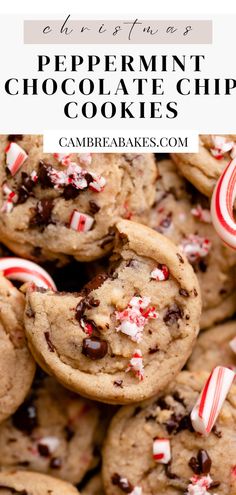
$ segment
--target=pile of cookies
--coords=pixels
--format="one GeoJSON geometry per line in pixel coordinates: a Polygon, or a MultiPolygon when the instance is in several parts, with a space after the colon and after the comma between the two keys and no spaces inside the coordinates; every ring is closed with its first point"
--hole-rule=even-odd
{"type": "Polygon", "coordinates": [[[0,341],[0,495],[67,495],[79,493],[86,495],[236,495],[236,387],[234,383],[236,364],[236,252],[221,241],[212,224],[209,202],[216,181],[235,152],[236,136],[201,136],[199,154],[177,154],[167,158],[150,154],[43,154],[42,136],[24,135],[0,136],[0,341]]]}

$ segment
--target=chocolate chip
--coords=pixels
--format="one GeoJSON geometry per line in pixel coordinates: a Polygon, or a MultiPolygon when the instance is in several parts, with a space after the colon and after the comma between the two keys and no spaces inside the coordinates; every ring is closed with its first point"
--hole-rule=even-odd
{"type": "Polygon", "coordinates": [[[52,199],[49,199],[45,198],[37,202],[33,217],[32,217],[30,221],[30,225],[31,227],[44,226],[48,225],[51,221],[51,215],[54,204],[52,199]]]}
{"type": "Polygon", "coordinates": [[[50,465],[49,465],[51,469],[60,469],[62,466],[62,462],[61,458],[57,457],[53,457],[50,462],[50,465]]]}
{"type": "Polygon", "coordinates": [[[172,433],[176,434],[182,431],[187,430],[191,432],[195,431],[194,430],[191,422],[190,415],[184,415],[173,413],[169,419],[166,423],[166,427],[169,434],[173,434],[172,433]]]}
{"type": "Polygon", "coordinates": [[[55,349],[53,344],[50,338],[50,333],[48,332],[44,332],[45,339],[46,341],[50,352],[54,352],[55,349]]]}
{"type": "Polygon", "coordinates": [[[27,173],[23,172],[22,171],[21,177],[22,177],[20,186],[19,187],[17,192],[18,194],[17,204],[21,204],[25,203],[28,198],[28,197],[33,195],[32,191],[36,184],[27,173]]]}
{"type": "Polygon", "coordinates": [[[204,273],[207,271],[207,265],[205,261],[204,260],[200,260],[198,263],[198,266],[201,272],[204,273]]]}
{"type": "Polygon", "coordinates": [[[188,463],[189,466],[195,474],[199,475],[201,472],[199,463],[196,457],[192,456],[194,457],[191,457],[188,463]]]}
{"type": "Polygon", "coordinates": [[[90,281],[85,285],[82,292],[86,294],[86,295],[90,293],[92,291],[97,289],[101,286],[102,286],[105,281],[108,277],[108,274],[106,273],[100,273],[97,275],[90,281]]]}
{"type": "Polygon", "coordinates": [[[43,189],[47,188],[51,188],[53,187],[53,183],[51,180],[50,176],[50,172],[52,169],[52,167],[51,166],[46,164],[44,161],[40,161],[39,164],[38,172],[37,173],[38,177],[38,181],[43,189]]]}
{"type": "Polygon", "coordinates": [[[176,253],[179,260],[183,265],[184,261],[184,260],[182,256],[178,253],[176,253]]]}
{"type": "Polygon", "coordinates": [[[166,424],[166,428],[168,433],[171,434],[177,431],[177,429],[179,425],[179,423],[182,417],[181,415],[177,415],[176,413],[173,413],[169,419],[167,420],[166,424]]]}
{"type": "Polygon", "coordinates": [[[39,456],[45,457],[49,457],[50,455],[50,451],[47,445],[42,443],[39,443],[37,446],[39,454],[41,455],[39,456]]]}
{"type": "Polygon", "coordinates": [[[89,173],[87,172],[84,177],[88,184],[88,185],[94,181],[94,180],[93,176],[89,173]]]}
{"type": "Polygon", "coordinates": [[[183,289],[179,289],[179,294],[184,297],[189,297],[189,292],[187,290],[183,289]]]}
{"type": "Polygon", "coordinates": [[[68,425],[64,427],[65,435],[66,435],[66,439],[68,442],[73,438],[75,434],[73,429],[68,425]]]}
{"type": "Polygon", "coordinates": [[[118,387],[123,388],[123,380],[117,380],[113,382],[114,386],[118,387]]]}
{"type": "Polygon", "coordinates": [[[95,201],[89,201],[89,205],[90,213],[94,215],[95,214],[100,210],[100,208],[95,201]]]}
{"type": "Polygon", "coordinates": [[[127,478],[121,476],[117,473],[114,473],[111,478],[112,484],[117,486],[125,493],[130,493],[132,492],[134,487],[133,486],[128,480],[127,478]]]}
{"type": "Polygon", "coordinates": [[[166,476],[170,479],[176,479],[179,477],[176,474],[171,471],[171,464],[169,461],[169,463],[164,465],[165,472],[166,476]]]}
{"type": "Polygon", "coordinates": [[[207,451],[203,449],[200,449],[197,456],[197,460],[198,460],[201,472],[204,475],[209,473],[211,468],[212,462],[210,456],[209,456],[207,451]]]}
{"type": "Polygon", "coordinates": [[[34,310],[32,308],[28,302],[27,308],[25,312],[26,316],[30,318],[34,318],[35,314],[34,310]]]}
{"type": "Polygon", "coordinates": [[[73,186],[73,184],[68,184],[70,185],[65,186],[63,192],[63,196],[65,200],[75,199],[80,194],[81,190],[73,186]]]}
{"type": "Polygon", "coordinates": [[[23,135],[21,134],[16,135],[18,134],[14,135],[8,135],[8,140],[11,142],[15,142],[19,141],[23,139],[23,135]]]}
{"type": "Polygon", "coordinates": [[[198,295],[198,293],[195,287],[193,290],[193,293],[196,298],[198,295]]]}
{"type": "Polygon", "coordinates": [[[167,403],[164,397],[160,397],[156,402],[156,405],[162,410],[169,410],[170,408],[170,407],[167,403]]]}
{"type": "Polygon", "coordinates": [[[24,402],[18,409],[12,417],[12,420],[13,426],[21,431],[25,432],[29,434],[38,426],[37,413],[37,411],[34,403],[32,398],[30,398],[24,402]]]}
{"type": "Polygon", "coordinates": [[[163,320],[167,326],[171,326],[177,323],[179,319],[182,319],[183,317],[183,310],[178,305],[174,303],[172,306],[168,307],[168,308],[163,318],[163,320]]]}
{"type": "Polygon", "coordinates": [[[83,354],[87,357],[93,360],[101,359],[107,354],[108,346],[107,341],[104,340],[94,336],[87,338],[83,339],[82,350],[82,354],[83,354]]]}
{"type": "Polygon", "coordinates": [[[157,344],[156,346],[155,346],[151,348],[149,348],[148,352],[150,353],[148,354],[153,354],[159,351],[159,348],[157,344]]]}

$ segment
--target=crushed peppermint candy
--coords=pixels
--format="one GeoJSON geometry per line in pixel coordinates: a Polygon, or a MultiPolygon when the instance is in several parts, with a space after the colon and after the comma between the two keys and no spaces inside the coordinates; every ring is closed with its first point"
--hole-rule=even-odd
{"type": "Polygon", "coordinates": [[[86,166],[91,164],[92,160],[92,154],[90,153],[80,153],[82,154],[78,154],[78,157],[81,164],[86,165],[86,166]]]}
{"type": "Polygon", "coordinates": [[[56,160],[58,160],[58,162],[65,166],[68,166],[70,164],[71,160],[71,154],[55,153],[53,154],[55,155],[53,155],[56,160]]]}
{"type": "Polygon", "coordinates": [[[191,263],[195,262],[205,257],[209,254],[211,247],[212,243],[211,242],[208,238],[204,238],[197,235],[191,234],[189,236],[183,239],[181,244],[180,247],[185,255],[189,261],[191,263]]]}
{"type": "Polygon", "coordinates": [[[219,159],[223,158],[224,154],[225,154],[231,151],[234,147],[234,142],[232,141],[227,141],[227,138],[223,136],[212,136],[213,146],[210,150],[211,153],[214,158],[219,159]]]}
{"type": "Polygon", "coordinates": [[[53,184],[55,189],[63,188],[70,185],[79,190],[83,190],[87,188],[95,192],[102,192],[106,184],[106,179],[100,175],[93,172],[89,172],[81,167],[77,164],[73,162],[70,162],[67,167],[64,171],[58,170],[52,167],[48,167],[48,176],[53,184]]]}
{"type": "Polygon", "coordinates": [[[71,216],[70,222],[69,224],[70,228],[78,232],[88,232],[92,228],[94,221],[93,217],[87,214],[77,211],[79,210],[74,210],[71,216]]]}
{"type": "Polygon", "coordinates": [[[200,221],[204,223],[211,223],[211,214],[209,209],[203,209],[201,205],[199,203],[195,208],[191,209],[191,214],[200,221]]]}
{"type": "Polygon", "coordinates": [[[170,463],[171,457],[170,440],[165,438],[155,438],[153,442],[153,457],[156,462],[166,464],[170,463]]]}
{"type": "Polygon", "coordinates": [[[142,354],[141,350],[137,349],[136,349],[133,354],[128,366],[126,370],[126,372],[133,371],[136,377],[141,381],[144,379],[144,370],[142,354]]]}
{"type": "Polygon", "coordinates": [[[164,264],[159,264],[157,268],[154,269],[151,273],[150,277],[155,280],[158,281],[164,281],[168,279],[169,277],[169,271],[168,267],[164,264]]]}
{"type": "Polygon", "coordinates": [[[60,443],[59,439],[57,437],[53,436],[42,437],[38,442],[38,445],[47,449],[50,456],[56,449],[57,449],[60,443]]]}
{"type": "Polygon", "coordinates": [[[36,171],[34,170],[33,170],[30,175],[32,181],[36,183],[38,179],[38,176],[36,171]]]}
{"type": "Polygon", "coordinates": [[[136,342],[140,342],[142,338],[142,333],[146,324],[149,319],[158,319],[158,314],[154,307],[149,307],[150,303],[150,297],[142,297],[134,296],[130,301],[126,309],[122,311],[116,311],[115,314],[116,319],[121,322],[119,326],[116,329],[117,332],[121,331],[123,333],[129,336],[132,340],[136,342]]]}
{"type": "Polygon", "coordinates": [[[231,349],[235,354],[236,352],[236,337],[234,337],[229,343],[229,345],[231,349]]]}
{"type": "Polygon", "coordinates": [[[6,154],[6,165],[12,176],[14,176],[18,171],[28,157],[27,153],[16,143],[15,142],[11,142],[6,148],[5,150],[6,154]]]}
{"type": "Polygon", "coordinates": [[[190,479],[191,483],[191,484],[188,485],[188,490],[185,495],[212,495],[208,491],[208,489],[210,489],[213,482],[212,478],[209,475],[201,477],[195,476],[190,479]]]}
{"type": "Polygon", "coordinates": [[[5,200],[1,209],[1,212],[8,213],[9,213],[13,210],[14,204],[15,203],[17,202],[18,196],[14,191],[13,192],[5,182],[2,186],[2,190],[5,200]]]}

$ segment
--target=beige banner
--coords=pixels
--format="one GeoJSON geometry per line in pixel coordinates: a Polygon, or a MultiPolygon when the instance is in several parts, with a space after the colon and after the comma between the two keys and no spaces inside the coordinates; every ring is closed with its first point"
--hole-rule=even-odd
{"type": "Polygon", "coordinates": [[[113,20],[73,20],[68,16],[63,20],[24,20],[24,43],[27,44],[212,44],[212,21],[208,20],[145,20],[141,19],[113,20]]]}

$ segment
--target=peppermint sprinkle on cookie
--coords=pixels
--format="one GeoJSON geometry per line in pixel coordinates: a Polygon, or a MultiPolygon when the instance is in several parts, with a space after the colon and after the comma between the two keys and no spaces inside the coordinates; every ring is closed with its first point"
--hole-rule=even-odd
{"type": "Polygon", "coordinates": [[[120,312],[117,311],[115,314],[116,319],[122,323],[116,328],[117,332],[121,331],[123,333],[129,336],[132,340],[136,342],[140,342],[142,338],[142,333],[146,324],[149,319],[158,319],[158,313],[156,312],[154,307],[149,307],[150,303],[150,297],[140,297],[134,296],[130,301],[126,309],[120,312]]]}

